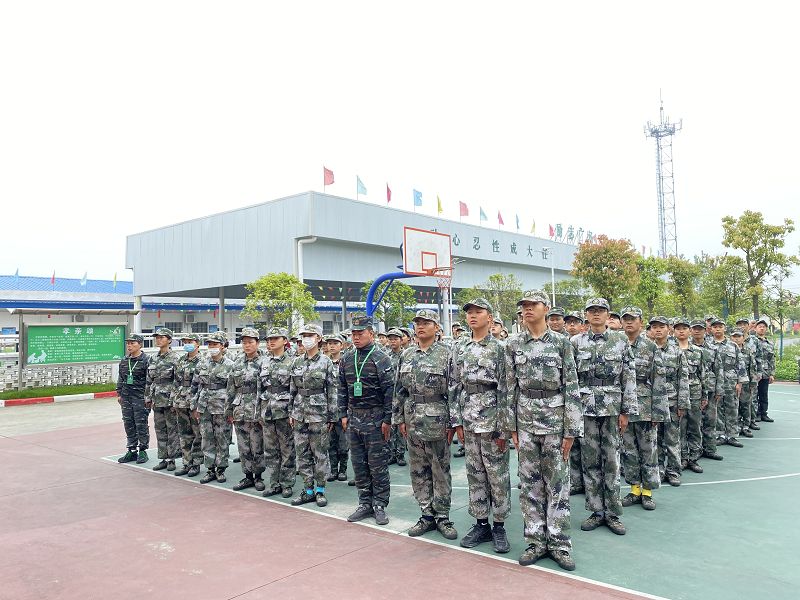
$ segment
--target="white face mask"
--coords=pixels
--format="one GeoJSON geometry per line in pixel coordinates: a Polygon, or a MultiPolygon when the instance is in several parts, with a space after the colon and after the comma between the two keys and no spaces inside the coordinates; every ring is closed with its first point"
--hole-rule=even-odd
{"type": "Polygon", "coordinates": [[[219,355],[221,351],[221,349],[219,348],[209,348],[209,352],[208,350],[210,356],[215,357],[219,355]]]}
{"type": "Polygon", "coordinates": [[[304,348],[309,349],[314,348],[317,344],[317,342],[316,337],[307,336],[302,338],[302,344],[304,348]]]}

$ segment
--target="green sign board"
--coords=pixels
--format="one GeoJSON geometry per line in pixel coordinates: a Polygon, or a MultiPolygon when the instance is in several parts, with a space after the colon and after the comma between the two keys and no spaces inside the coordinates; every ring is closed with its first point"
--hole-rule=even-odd
{"type": "Polygon", "coordinates": [[[64,325],[26,325],[25,355],[25,365],[44,365],[119,361],[124,355],[126,331],[126,326],[121,324],[105,325],[84,323],[64,325]]]}

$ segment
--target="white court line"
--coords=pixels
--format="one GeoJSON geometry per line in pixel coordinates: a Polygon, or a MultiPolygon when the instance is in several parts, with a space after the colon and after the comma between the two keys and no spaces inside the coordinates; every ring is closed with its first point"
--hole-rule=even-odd
{"type": "Polygon", "coordinates": [[[726,480],[701,482],[682,483],[681,487],[688,486],[706,485],[717,484],[733,483],[765,480],[776,479],[800,476],[800,472],[796,473],[793,473],[778,475],[758,477],[726,480]]]}
{"type": "MultiPolygon", "coordinates": [[[[396,531],[366,522],[349,523],[346,518],[302,506],[293,506],[277,500],[257,495],[238,492],[231,489],[214,485],[210,489],[222,491],[253,499],[272,503],[290,509],[298,509],[351,524],[369,528],[396,535],[406,535],[407,530],[396,531]]],[[[558,571],[535,565],[531,565],[523,568],[540,571],[549,574],[590,584],[612,590],[619,591],[640,597],[655,600],[670,600],[667,598],[587,578],[562,571],[558,571]]],[[[498,555],[486,554],[474,550],[452,545],[432,539],[428,539],[421,536],[407,539],[445,547],[449,549],[468,553],[474,555],[519,566],[518,561],[498,555]]],[[[176,477],[170,472],[155,472],[151,470],[120,463],[113,457],[102,457],[101,460],[123,467],[140,471],[148,475],[171,476],[171,482],[176,480],[205,489],[209,489],[198,482],[184,477],[176,477]]],[[[409,487],[411,486],[396,484],[392,487],[409,487]]],[[[467,488],[453,488],[457,489],[469,489],[467,488]]]]}
{"type": "Polygon", "coordinates": [[[748,438],[748,444],[751,440],[755,441],[755,440],[778,441],[800,440],[800,437],[774,437],[770,438],[756,437],[748,438]]]}
{"type": "Polygon", "coordinates": [[[775,412],[793,414],[800,414],[800,411],[791,411],[783,410],[773,409],[769,412],[775,412]]]}

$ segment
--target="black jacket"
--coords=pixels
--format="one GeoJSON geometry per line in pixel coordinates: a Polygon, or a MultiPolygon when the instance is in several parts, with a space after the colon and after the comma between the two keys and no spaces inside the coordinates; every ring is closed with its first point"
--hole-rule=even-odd
{"type": "Polygon", "coordinates": [[[137,357],[126,357],[121,360],[119,366],[119,375],[116,388],[117,392],[120,397],[139,399],[143,399],[144,395],[148,364],[148,356],[143,352],[137,357]],[[128,385],[127,380],[129,370],[129,361],[133,377],[133,383],[128,385]]]}
{"type": "Polygon", "coordinates": [[[338,405],[340,416],[345,417],[348,413],[348,408],[360,409],[379,408],[383,410],[383,422],[391,425],[392,409],[392,399],[394,387],[394,374],[390,357],[381,349],[373,344],[361,349],[348,351],[341,359],[339,365],[338,405]],[[360,380],[362,385],[362,395],[354,398],[353,391],[353,385],[356,380],[355,363],[356,355],[358,359],[359,368],[363,364],[360,380]],[[373,347],[375,349],[366,361],[364,359],[373,347]]]}

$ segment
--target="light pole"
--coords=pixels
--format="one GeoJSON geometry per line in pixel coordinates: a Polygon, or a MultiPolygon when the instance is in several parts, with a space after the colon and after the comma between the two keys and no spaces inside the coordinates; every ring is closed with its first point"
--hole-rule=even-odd
{"type": "Polygon", "coordinates": [[[554,268],[554,261],[552,255],[550,255],[551,248],[547,247],[542,247],[541,251],[543,259],[550,259],[551,280],[551,284],[552,306],[556,305],[555,283],[554,268]]]}

